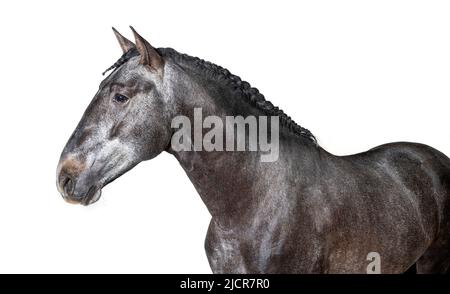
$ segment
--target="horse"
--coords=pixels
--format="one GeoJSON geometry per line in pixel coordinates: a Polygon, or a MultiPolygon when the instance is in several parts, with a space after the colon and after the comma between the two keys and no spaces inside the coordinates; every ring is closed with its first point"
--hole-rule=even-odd
{"type": "Polygon", "coordinates": [[[58,191],[67,202],[88,205],[96,202],[100,197],[102,188],[143,161],[149,160],[165,151],[175,156],[193,184],[212,217],[205,240],[205,249],[212,273],[368,273],[368,256],[379,256],[379,273],[402,273],[413,267],[419,273],[444,273],[450,265],[450,160],[446,155],[426,145],[407,142],[388,143],[358,154],[343,156],[335,156],[323,149],[309,130],[300,126],[280,109],[267,100],[258,90],[220,66],[176,51],[170,48],[155,48],[131,27],[135,39],[134,43],[112,28],[124,54],[107,70],[113,70],[101,83],[98,90],[63,150],[58,164],[56,179],[58,191]],[[201,108],[204,115],[256,117],[275,116],[279,118],[279,154],[277,160],[270,162],[261,161],[264,151],[176,150],[171,143],[175,131],[172,125],[173,118],[181,115],[193,119],[194,108],[201,108]]]}

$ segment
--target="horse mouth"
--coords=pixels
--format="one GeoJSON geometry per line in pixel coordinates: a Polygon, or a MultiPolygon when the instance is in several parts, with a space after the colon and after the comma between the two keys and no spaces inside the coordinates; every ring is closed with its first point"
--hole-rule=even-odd
{"type": "Polygon", "coordinates": [[[101,195],[101,188],[99,188],[94,186],[90,188],[86,194],[86,196],[78,198],[68,197],[63,194],[63,199],[67,202],[71,204],[80,204],[86,206],[90,205],[96,202],[100,199],[101,195]]]}
{"type": "Polygon", "coordinates": [[[88,190],[88,191],[86,196],[84,197],[80,203],[85,206],[90,205],[96,202],[100,199],[101,195],[101,188],[100,188],[93,186],[88,190]]]}

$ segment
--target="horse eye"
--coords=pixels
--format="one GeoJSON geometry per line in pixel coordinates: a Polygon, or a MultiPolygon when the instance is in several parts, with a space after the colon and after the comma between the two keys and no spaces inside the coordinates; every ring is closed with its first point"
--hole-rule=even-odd
{"type": "Polygon", "coordinates": [[[120,103],[124,103],[128,101],[129,99],[129,98],[121,94],[115,94],[114,98],[113,99],[118,102],[120,103]]]}

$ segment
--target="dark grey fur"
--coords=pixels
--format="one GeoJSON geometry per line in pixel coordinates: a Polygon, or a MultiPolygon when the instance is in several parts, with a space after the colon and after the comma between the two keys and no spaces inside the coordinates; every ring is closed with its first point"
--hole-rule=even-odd
{"type": "Polygon", "coordinates": [[[258,91],[221,67],[178,53],[171,49],[157,49],[164,62],[162,67],[152,69],[141,62],[138,54],[120,64],[104,81],[62,153],[57,173],[57,186],[64,198],[70,201],[90,204],[99,199],[101,188],[140,162],[154,157],[164,150],[175,155],[197,190],[212,216],[205,243],[207,256],[214,273],[366,273],[367,253],[375,251],[381,255],[381,273],[402,273],[416,263],[418,273],[440,273],[446,271],[450,263],[450,201],[450,160],[442,153],[425,145],[413,143],[390,143],[353,156],[334,156],[317,145],[313,135],[264,99],[258,91]],[[173,131],[169,125],[174,116],[182,114],[192,118],[194,107],[202,107],[204,115],[281,115],[279,160],[271,163],[260,162],[260,152],[176,152],[169,147],[173,131]],[[131,98],[126,104],[120,105],[112,100],[117,92],[131,98]]]}

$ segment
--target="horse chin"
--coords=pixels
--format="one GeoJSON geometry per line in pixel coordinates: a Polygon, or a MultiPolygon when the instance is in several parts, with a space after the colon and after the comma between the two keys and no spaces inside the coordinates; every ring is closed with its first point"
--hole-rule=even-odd
{"type": "Polygon", "coordinates": [[[92,187],[88,192],[87,196],[84,198],[83,199],[81,202],[82,205],[87,206],[92,204],[96,202],[100,199],[102,189],[100,188],[92,187]]]}

